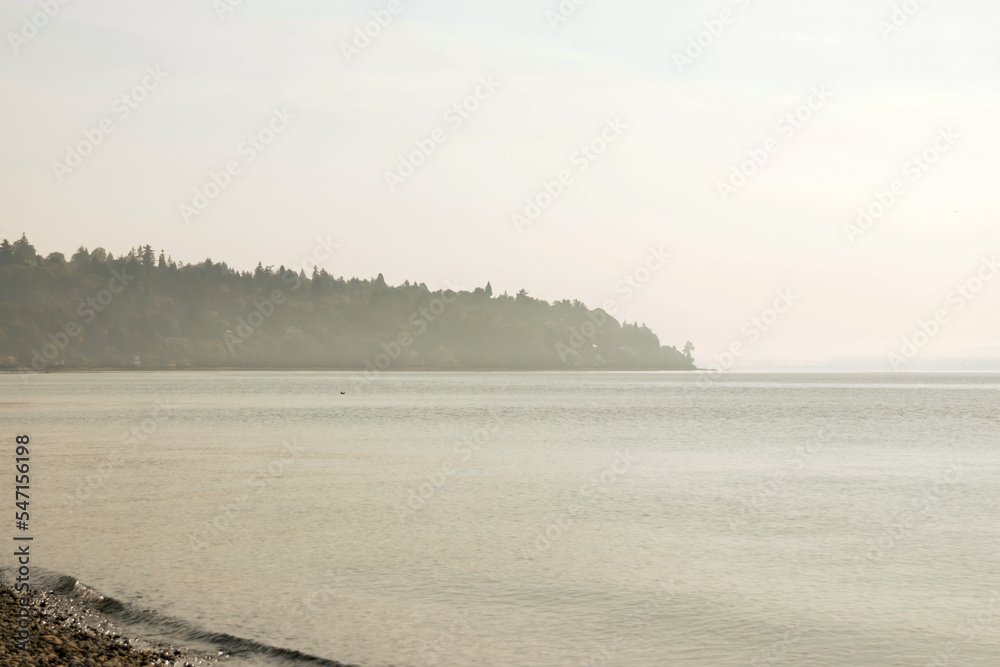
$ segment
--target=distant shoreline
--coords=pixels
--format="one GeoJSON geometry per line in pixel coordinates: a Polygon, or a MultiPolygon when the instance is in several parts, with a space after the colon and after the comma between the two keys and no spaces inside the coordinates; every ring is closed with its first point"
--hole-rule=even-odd
{"type": "MultiPolygon", "coordinates": [[[[0,374],[28,375],[43,374],[122,372],[212,372],[216,371],[225,372],[239,371],[256,372],[266,371],[283,372],[300,371],[305,372],[372,373],[369,368],[294,367],[251,367],[235,366],[233,367],[185,367],[181,368],[161,367],[91,367],[47,368],[43,370],[8,368],[0,369],[0,374]]],[[[673,369],[618,367],[592,368],[504,368],[492,367],[474,368],[470,367],[454,368],[430,367],[402,367],[377,371],[373,374],[393,373],[452,372],[476,372],[480,373],[493,372],[516,373],[554,372],[563,373],[588,372],[656,372],[689,373],[699,371],[711,371],[712,369],[695,368],[689,369],[673,369]]]]}
{"type": "MultiPolygon", "coordinates": [[[[610,368],[498,368],[494,367],[470,368],[406,367],[381,370],[374,375],[404,373],[506,373],[510,374],[525,373],[618,373],[625,372],[648,373],[685,373],[704,372],[721,375],[740,374],[885,374],[889,375],[942,374],[1000,374],[1000,368],[980,368],[974,369],[962,368],[923,368],[896,371],[871,368],[847,369],[791,369],[757,368],[720,370],[710,368],[670,369],[614,367],[610,368]]],[[[126,367],[85,367],[46,369],[41,371],[6,368],[0,369],[0,375],[82,374],[95,373],[218,372],[318,372],[363,374],[372,372],[363,368],[289,367],[187,367],[183,368],[153,367],[132,368],[126,367]]]]}
{"type": "Polygon", "coordinates": [[[433,371],[692,370],[694,344],[667,345],[644,323],[616,319],[612,314],[625,300],[609,299],[593,310],[577,299],[549,301],[529,296],[526,289],[494,296],[491,283],[476,287],[447,282],[444,289],[431,290],[423,283],[388,284],[382,274],[370,279],[336,277],[316,267],[310,278],[304,271],[259,264],[254,271],[239,271],[208,259],[198,264],[179,264],[147,245],[115,258],[99,247],[92,252],[82,247],[69,258],[59,253],[39,256],[24,234],[0,253],[0,368],[33,372],[75,370],[314,370],[378,372],[386,370],[433,371]]]}

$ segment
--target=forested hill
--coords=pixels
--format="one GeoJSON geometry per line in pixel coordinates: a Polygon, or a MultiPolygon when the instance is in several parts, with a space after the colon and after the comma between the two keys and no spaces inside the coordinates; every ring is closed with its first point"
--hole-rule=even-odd
{"type": "Polygon", "coordinates": [[[693,369],[690,343],[681,351],[665,345],[644,325],[620,323],[601,310],[590,310],[578,301],[548,302],[530,297],[523,289],[516,296],[494,295],[489,284],[473,289],[463,286],[431,292],[424,284],[387,285],[381,275],[371,280],[335,278],[321,269],[311,274],[259,265],[254,272],[240,272],[208,259],[195,265],[175,262],[147,246],[115,258],[102,249],[79,249],[70,259],[56,251],[42,258],[25,237],[0,244],[0,368],[45,370],[64,368],[201,368],[210,367],[380,369],[426,368],[569,369],[693,369]]]}

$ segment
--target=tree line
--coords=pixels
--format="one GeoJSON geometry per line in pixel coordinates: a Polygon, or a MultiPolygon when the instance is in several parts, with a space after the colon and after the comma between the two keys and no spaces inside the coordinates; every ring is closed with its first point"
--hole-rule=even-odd
{"type": "Polygon", "coordinates": [[[577,300],[546,301],[532,297],[523,289],[514,295],[494,295],[490,284],[472,289],[430,289],[423,283],[386,284],[382,274],[370,279],[336,277],[317,267],[310,274],[258,264],[254,271],[239,271],[212,259],[185,265],[145,244],[116,257],[102,248],[80,248],[69,258],[57,251],[42,257],[23,234],[19,240],[0,242],[0,368],[42,371],[70,368],[192,368],[467,369],[694,369],[690,342],[682,350],[664,345],[645,324],[620,322],[600,309],[592,310],[577,300]]]}

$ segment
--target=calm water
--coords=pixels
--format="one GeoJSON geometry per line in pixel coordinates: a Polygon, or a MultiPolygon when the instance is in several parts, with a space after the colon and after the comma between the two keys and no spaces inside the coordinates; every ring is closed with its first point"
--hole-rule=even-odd
{"type": "MultiPolygon", "coordinates": [[[[628,665],[716,667],[747,665],[914,666],[941,664],[996,667],[1000,662],[1000,375],[727,375],[711,382],[690,373],[389,373],[361,383],[350,373],[52,373],[33,377],[0,376],[0,411],[5,439],[24,432],[32,437],[34,564],[73,577],[145,614],[147,633],[166,633],[178,619],[204,632],[223,633],[359,665],[628,665]]],[[[10,475],[2,475],[4,497],[13,497],[10,475]]]]}

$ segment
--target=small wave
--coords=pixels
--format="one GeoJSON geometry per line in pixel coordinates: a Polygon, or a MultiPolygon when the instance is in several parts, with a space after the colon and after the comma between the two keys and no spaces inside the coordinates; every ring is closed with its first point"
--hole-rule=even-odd
{"type": "MultiPolygon", "coordinates": [[[[179,644],[206,644],[233,657],[246,659],[255,656],[275,659],[292,664],[302,663],[327,667],[355,667],[340,662],[224,633],[212,632],[199,627],[195,624],[104,595],[71,576],[38,568],[33,571],[33,588],[80,603],[114,622],[126,625],[145,626],[156,632],[176,639],[179,644]]],[[[0,581],[12,582],[14,578],[12,568],[0,568],[0,581]]]]}

